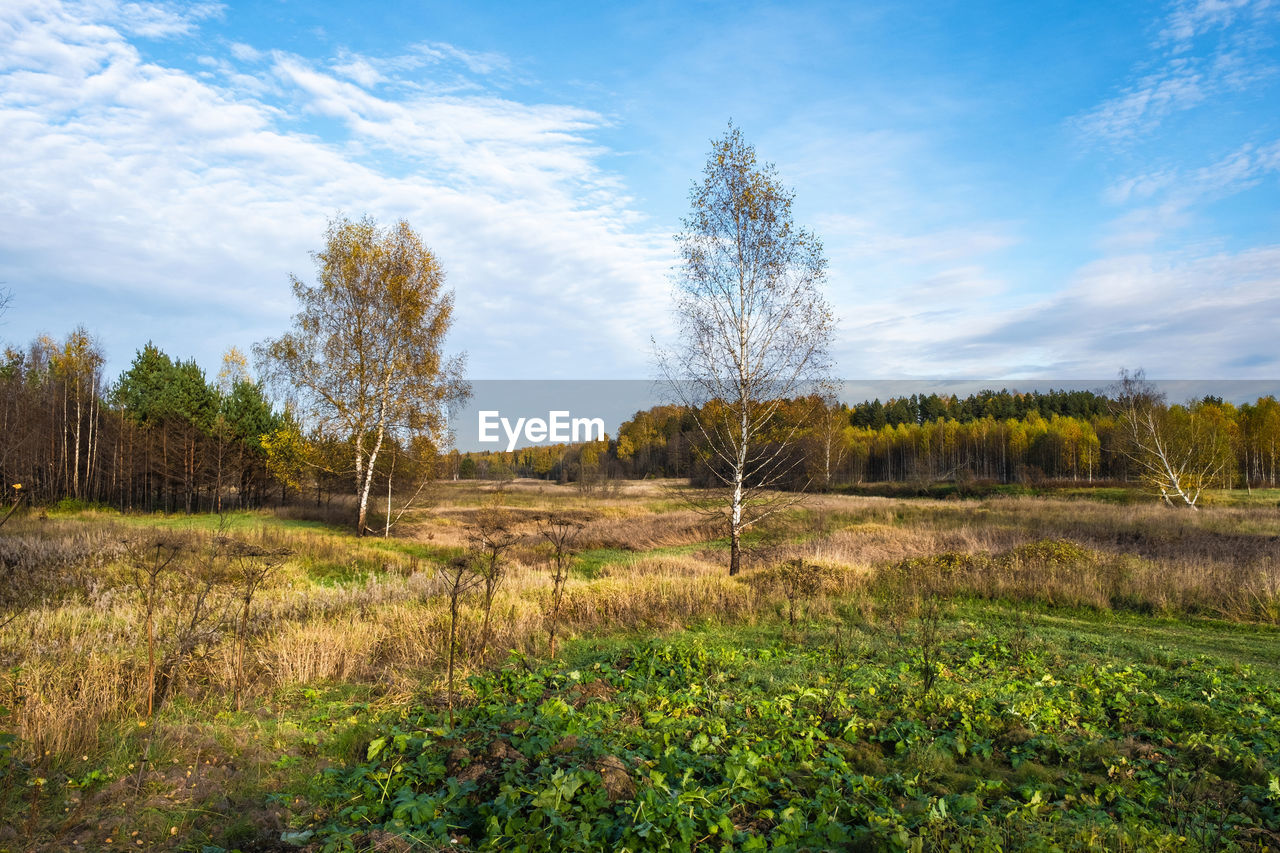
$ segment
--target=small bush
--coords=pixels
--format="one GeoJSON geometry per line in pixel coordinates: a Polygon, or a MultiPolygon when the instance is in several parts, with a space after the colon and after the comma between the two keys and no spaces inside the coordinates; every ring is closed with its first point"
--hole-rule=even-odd
{"type": "Polygon", "coordinates": [[[59,500],[52,508],[57,513],[74,513],[90,511],[109,512],[114,512],[115,508],[107,505],[70,497],[66,497],[59,500]]]}
{"type": "Polygon", "coordinates": [[[1084,548],[1073,542],[1063,539],[1046,539],[1019,546],[1011,550],[1005,557],[1011,564],[1031,567],[1038,566],[1058,566],[1091,565],[1096,564],[1098,557],[1097,553],[1084,548]]]}
{"type": "Polygon", "coordinates": [[[837,593],[847,588],[849,573],[848,568],[812,562],[801,558],[795,558],[750,573],[744,578],[745,582],[760,592],[779,594],[785,598],[788,606],[788,617],[791,624],[795,625],[798,606],[820,595],[837,593]]]}

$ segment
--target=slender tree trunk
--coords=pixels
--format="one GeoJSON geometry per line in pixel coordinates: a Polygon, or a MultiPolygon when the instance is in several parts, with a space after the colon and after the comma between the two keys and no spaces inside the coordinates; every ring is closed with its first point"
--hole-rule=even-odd
{"type": "Polygon", "coordinates": [[[152,716],[155,694],[155,675],[156,671],[155,656],[155,640],[154,621],[155,599],[155,580],[153,575],[148,588],[147,599],[147,615],[148,673],[148,717],[152,716]]]}
{"type": "Polygon", "coordinates": [[[736,474],[732,497],[730,525],[731,551],[729,575],[733,576],[739,573],[741,566],[741,539],[743,514],[743,474],[740,466],[736,474]]]}
{"type": "Polygon", "coordinates": [[[372,484],[376,459],[383,441],[386,426],[381,422],[378,427],[375,442],[369,457],[364,473],[364,480],[361,486],[359,501],[358,526],[358,535],[363,536],[366,529],[366,524],[369,494],[372,484]]]}
{"type": "Polygon", "coordinates": [[[386,516],[384,530],[384,539],[389,537],[389,530],[391,522],[392,506],[392,482],[394,470],[395,456],[394,453],[391,458],[390,470],[388,476],[386,510],[386,516]]]}
{"type": "Polygon", "coordinates": [[[557,565],[557,573],[554,579],[552,613],[549,628],[549,652],[552,659],[556,657],[556,646],[559,617],[562,602],[564,582],[566,574],[565,570],[560,565],[558,560],[557,565]]]}
{"type": "Polygon", "coordinates": [[[79,377],[77,377],[76,386],[76,414],[74,450],[74,468],[72,489],[74,497],[78,499],[82,498],[80,471],[82,425],[83,418],[82,405],[82,396],[79,377]]]}
{"type": "Polygon", "coordinates": [[[454,697],[453,692],[456,646],[456,630],[459,610],[458,603],[458,591],[456,587],[452,592],[450,603],[450,622],[447,667],[447,702],[451,727],[453,723],[453,717],[454,697]]]}
{"type": "Polygon", "coordinates": [[[97,398],[97,381],[95,376],[91,384],[91,394],[89,408],[89,417],[87,443],[87,454],[85,474],[85,489],[91,495],[91,499],[96,499],[97,495],[94,484],[94,463],[96,459],[96,450],[99,430],[97,426],[98,411],[97,398]]]}
{"type": "Polygon", "coordinates": [[[185,493],[184,500],[186,514],[190,515],[194,511],[193,504],[196,489],[195,478],[195,435],[189,435],[184,447],[184,489],[185,493]]]}
{"type": "MultiPolygon", "coordinates": [[[[162,461],[165,471],[164,481],[162,483],[161,501],[164,505],[163,486],[167,484],[171,486],[168,482],[171,478],[169,474],[171,470],[169,460],[167,448],[168,444],[168,429],[166,425],[162,424],[162,447],[161,449],[162,461]]],[[[168,509],[167,504],[164,509],[168,509]]],[[[170,494],[172,490],[170,487],[170,494]]]]}
{"type": "Polygon", "coordinates": [[[216,455],[215,464],[215,473],[214,494],[212,503],[215,512],[221,514],[223,510],[222,496],[223,490],[223,478],[224,458],[226,454],[226,441],[223,424],[219,424],[216,439],[215,451],[216,455]]]}
{"type": "MultiPolygon", "coordinates": [[[[358,496],[363,488],[364,478],[364,434],[357,431],[353,442],[354,448],[354,462],[356,492],[358,496]]],[[[363,535],[363,511],[359,511],[357,521],[357,535],[363,535]]]]}
{"type": "Polygon", "coordinates": [[[237,711],[242,710],[244,695],[244,663],[251,612],[252,592],[246,592],[242,598],[242,611],[240,617],[234,652],[235,681],[234,702],[237,711]]]}
{"type": "Polygon", "coordinates": [[[64,379],[63,384],[63,406],[61,430],[61,450],[62,478],[58,492],[65,494],[69,481],[68,439],[67,434],[69,430],[68,403],[68,384],[64,379]]]}

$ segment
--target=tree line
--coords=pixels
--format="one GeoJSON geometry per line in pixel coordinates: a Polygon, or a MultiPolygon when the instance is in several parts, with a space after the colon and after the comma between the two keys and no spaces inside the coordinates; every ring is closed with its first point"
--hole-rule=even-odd
{"type": "MultiPolygon", "coordinates": [[[[837,488],[866,483],[917,483],[978,481],[1033,484],[1049,481],[1083,483],[1139,481],[1142,472],[1132,456],[1120,398],[1084,391],[1014,392],[982,391],[964,398],[919,395],[846,405],[814,400],[792,400],[778,407],[775,422],[761,435],[764,441],[796,435],[786,451],[795,457],[790,476],[777,484],[784,488],[837,488]],[[922,420],[920,412],[938,414],[922,420]]],[[[638,412],[620,426],[616,437],[584,451],[584,445],[545,445],[514,450],[453,454],[447,470],[460,477],[499,480],[518,476],[572,482],[588,479],[690,478],[696,485],[709,482],[709,461],[698,424],[701,410],[677,405],[664,405],[638,412]]],[[[1216,486],[1280,487],[1280,402],[1268,396],[1238,406],[1215,397],[1165,407],[1173,417],[1195,417],[1213,433],[1203,443],[1220,455],[1216,486]]]]}
{"type": "MultiPolygon", "coordinates": [[[[6,346],[0,366],[0,471],[6,503],[105,505],[119,509],[195,513],[313,499],[318,506],[354,488],[357,530],[387,532],[435,471],[447,404],[466,396],[461,357],[444,358],[439,347],[449,326],[452,299],[435,258],[405,222],[384,230],[367,218],[355,222],[339,217],[330,223],[325,250],[315,254],[319,282],[314,287],[292,279],[300,309],[289,332],[254,346],[262,384],[251,377],[245,356],[232,347],[213,382],[193,360],[175,359],[149,342],[115,382],[102,376],[106,359],[99,342],[81,326],[60,341],[43,334],[26,347],[6,346]],[[410,497],[395,501],[393,482],[410,497]],[[275,391],[280,407],[273,405],[267,390],[275,391]]],[[[0,314],[11,296],[0,291],[0,314]]]]}
{"type": "Polygon", "coordinates": [[[887,426],[924,424],[939,420],[953,420],[965,423],[990,417],[995,420],[1024,420],[1034,412],[1047,419],[1055,415],[1089,419],[1104,416],[1112,412],[1112,401],[1105,396],[1088,391],[1051,390],[1047,392],[1036,391],[1021,393],[1002,390],[983,390],[965,397],[933,394],[893,398],[882,404],[879,399],[860,403],[850,407],[850,421],[853,426],[878,429],[887,426]]]}
{"type": "Polygon", "coordinates": [[[81,326],[60,340],[43,334],[24,348],[6,346],[0,368],[0,475],[8,495],[47,505],[62,501],[107,505],[123,510],[199,512],[260,505],[276,482],[270,474],[268,444],[272,435],[284,428],[286,416],[273,408],[260,387],[250,379],[242,356],[233,349],[227,355],[222,373],[212,382],[194,360],[175,359],[149,342],[114,382],[102,375],[106,359],[100,343],[81,326]]]}
{"type": "MultiPolygon", "coordinates": [[[[1084,392],[1014,393],[983,392],[963,400],[950,399],[943,413],[927,421],[909,418],[876,426],[865,423],[866,412],[910,410],[917,400],[828,405],[815,400],[779,409],[779,421],[762,438],[794,431],[799,438],[791,446],[799,461],[783,486],[828,488],[863,483],[983,480],[1004,483],[1135,481],[1142,479],[1143,469],[1133,453],[1133,436],[1122,398],[1084,392]],[[1007,401],[1009,409],[1026,411],[1022,417],[968,416],[994,401],[1007,401]],[[1058,414],[1051,409],[1056,401],[1082,403],[1087,415],[1058,414]],[[799,427],[785,423],[788,413],[819,412],[799,427]]],[[[1159,404],[1157,410],[1174,433],[1179,423],[1197,424],[1194,452],[1216,456],[1204,461],[1217,487],[1277,487],[1280,483],[1280,404],[1272,395],[1238,406],[1215,397],[1174,405],[1159,404]]],[[[697,481],[704,462],[698,448],[697,413],[669,407],[658,407],[638,414],[620,427],[615,450],[627,476],[691,476],[697,481]]]]}
{"type": "MultiPolygon", "coordinates": [[[[69,500],[127,510],[193,512],[252,507],[291,500],[324,503],[349,490],[354,442],[317,430],[306,431],[288,411],[276,408],[249,374],[246,358],[233,349],[212,381],[193,360],[175,359],[148,342],[114,382],[103,377],[104,354],[98,341],[81,326],[60,339],[42,334],[24,348],[6,347],[0,370],[0,474],[10,492],[16,484],[30,501],[44,505],[69,500]]],[[[785,401],[762,438],[774,435],[794,460],[780,488],[837,488],[866,483],[922,483],[975,480],[1003,483],[1134,481],[1142,475],[1129,454],[1117,399],[1088,391],[983,391],[967,396],[914,395],[845,405],[811,399],[785,401]]],[[[575,484],[586,492],[620,479],[687,478],[700,485],[709,482],[711,465],[699,425],[704,409],[672,404],[637,412],[610,440],[572,445],[543,445],[503,451],[437,453],[435,447],[413,448],[393,437],[386,440],[372,481],[384,484],[398,473],[404,483],[416,483],[426,470],[447,478],[503,480],[521,477],[575,484]]],[[[1215,397],[1167,407],[1172,413],[1195,414],[1222,440],[1209,442],[1221,456],[1218,486],[1280,487],[1280,402],[1269,396],[1239,406],[1215,397]]]]}

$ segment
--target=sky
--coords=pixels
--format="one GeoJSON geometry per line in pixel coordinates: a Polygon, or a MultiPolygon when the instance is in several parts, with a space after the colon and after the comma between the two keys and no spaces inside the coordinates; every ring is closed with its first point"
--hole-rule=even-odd
{"type": "Polygon", "coordinates": [[[1280,370],[1280,4],[1266,0],[1178,0],[1174,2],[683,2],[677,3],[191,2],[7,0],[0,4],[0,285],[12,294],[0,338],[16,344],[83,325],[100,338],[116,376],[148,340],[216,374],[223,351],[285,332],[294,311],[290,275],[310,283],[327,222],[336,215],[408,221],[442,261],[457,302],[448,349],[465,352],[473,379],[603,379],[653,376],[652,339],[670,339],[674,237],[712,143],[732,121],[795,192],[795,219],[822,237],[831,266],[825,292],[840,321],[832,355],[843,378],[1109,379],[1125,366],[1162,379],[1277,379],[1280,370]]]}

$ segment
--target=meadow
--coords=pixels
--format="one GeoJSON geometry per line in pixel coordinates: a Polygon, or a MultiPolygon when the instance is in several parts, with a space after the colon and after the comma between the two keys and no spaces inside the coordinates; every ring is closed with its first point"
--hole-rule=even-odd
{"type": "Polygon", "coordinates": [[[1280,516],[1275,495],[1222,493],[1202,512],[1178,512],[1117,494],[981,495],[966,500],[818,494],[751,533],[745,571],[730,579],[720,529],[686,506],[674,482],[627,482],[600,494],[528,480],[505,485],[443,482],[425,508],[381,538],[354,538],[321,509],[189,516],[129,515],[71,507],[15,516],[0,531],[0,563],[7,574],[1,634],[0,849],[349,850],[468,849],[1280,849],[1280,516]],[[459,597],[456,701],[445,686],[450,619],[447,568],[475,548],[477,526],[499,511],[513,535],[486,632],[482,593],[459,597]],[[547,627],[554,591],[551,552],[537,531],[549,513],[573,520],[577,533],[560,611],[562,650],[551,660],[547,627]]]}

